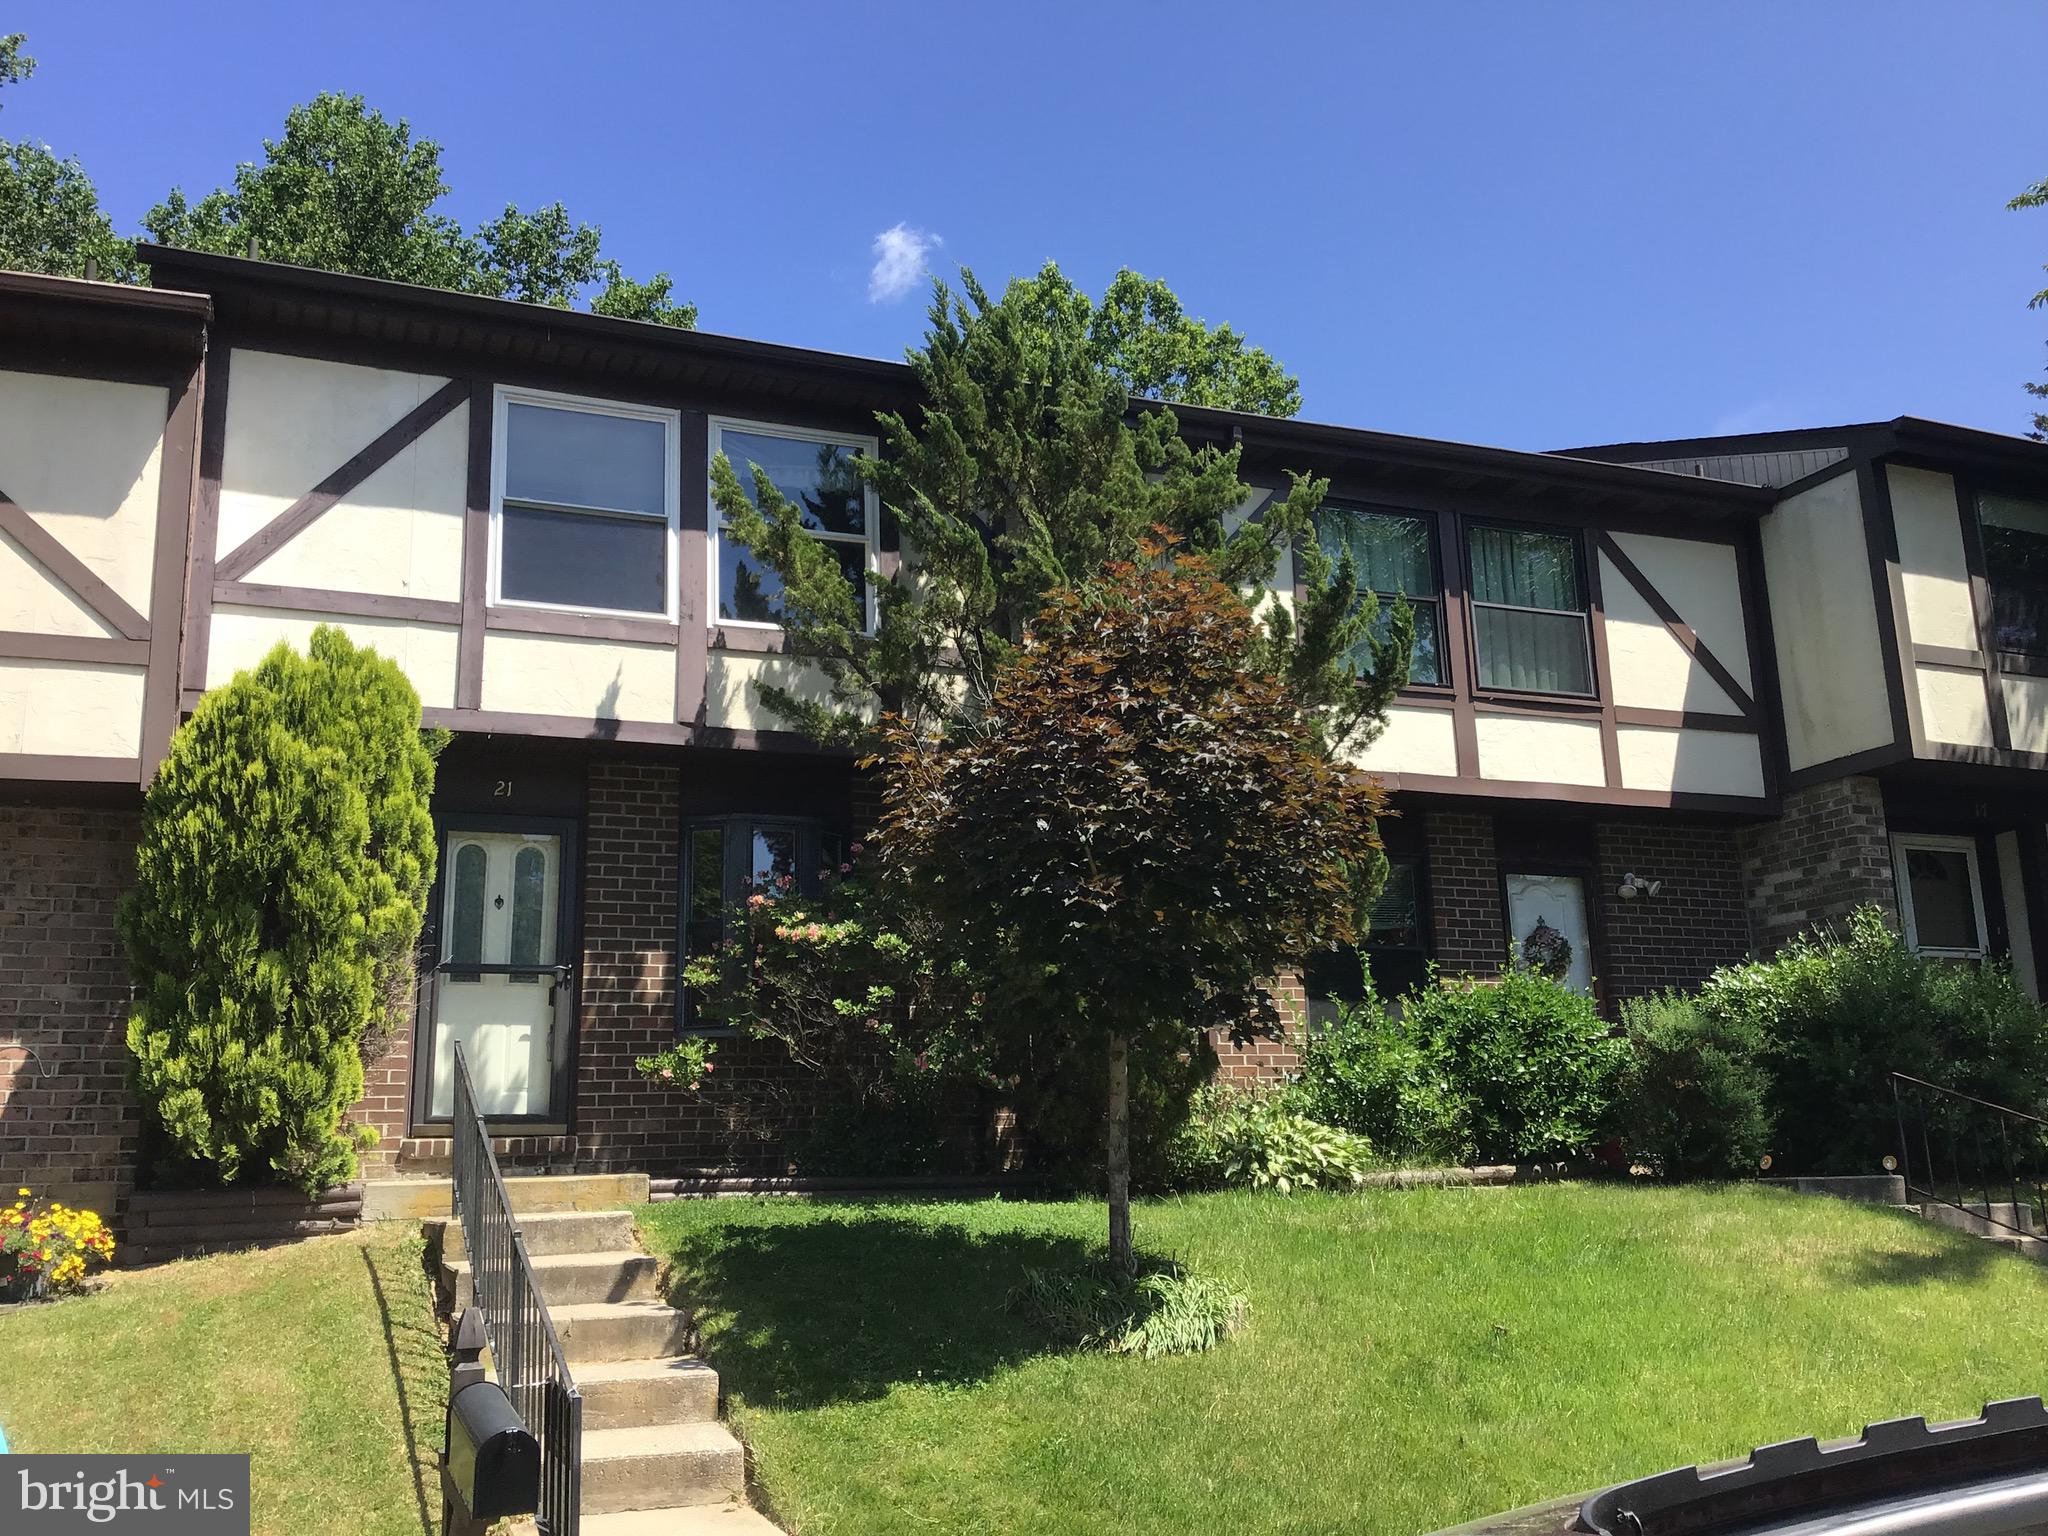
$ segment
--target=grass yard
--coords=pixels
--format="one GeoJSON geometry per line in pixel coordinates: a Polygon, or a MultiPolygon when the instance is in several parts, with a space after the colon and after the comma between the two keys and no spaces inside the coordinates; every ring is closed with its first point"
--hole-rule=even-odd
{"type": "Polygon", "coordinates": [[[1989,1398],[2037,1393],[2048,1380],[2048,1270],[1899,1213],[1766,1191],[1581,1186],[1282,1197],[1228,1194],[1143,1203],[1136,1214],[1139,1244],[1237,1282],[1252,1298],[1251,1328],[1213,1354],[1152,1362],[1052,1354],[1003,1303],[1023,1266],[1073,1262],[1102,1239],[1100,1205],[1002,1202],[858,1205],[785,1200],[676,1202],[641,1212],[649,1245],[674,1259],[679,1296],[693,1300],[773,1510],[800,1536],[1058,1532],[1063,1536],[1139,1536],[1187,1531],[1413,1536],[1484,1514],[1796,1435],[1842,1436],[1887,1415],[1966,1416],[1989,1398]]]}
{"type": "Polygon", "coordinates": [[[438,1446],[447,1379],[415,1226],[394,1224],[271,1250],[194,1260],[111,1276],[107,1290],[87,1298],[0,1314],[0,1422],[16,1452],[251,1452],[253,1531],[274,1536],[430,1536],[439,1529],[439,1478],[431,1463],[414,1465],[409,1445],[438,1446]]]}

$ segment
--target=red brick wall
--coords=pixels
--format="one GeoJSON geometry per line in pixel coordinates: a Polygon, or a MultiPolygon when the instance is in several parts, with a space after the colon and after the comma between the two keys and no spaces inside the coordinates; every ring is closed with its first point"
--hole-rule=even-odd
{"type": "Polygon", "coordinates": [[[1498,975],[1506,956],[1508,944],[1492,818],[1483,814],[1432,810],[1426,817],[1425,837],[1433,951],[1441,973],[1447,977],[1468,973],[1479,976],[1498,975]]]}
{"type": "Polygon", "coordinates": [[[1609,1004],[1666,988],[1695,986],[1719,966],[1740,962],[1749,951],[1749,932],[1737,835],[1733,828],[1681,825],[1667,819],[1604,822],[1595,829],[1598,855],[1597,888],[1588,895],[1597,905],[1600,923],[1596,956],[1602,998],[1609,1004]],[[1658,895],[1623,900],[1616,894],[1624,874],[1662,883],[1658,895]]]}
{"type": "Polygon", "coordinates": [[[1801,930],[1842,919],[1862,904],[1876,904],[1897,928],[1897,903],[1882,792],[1875,778],[1850,777],[1786,793],[1778,821],[1744,830],[1739,840],[1747,890],[1750,925],[1757,951],[1768,956],[1801,930]]]}
{"type": "Polygon", "coordinates": [[[411,1017],[393,1029],[383,1053],[366,1067],[364,1096],[351,1113],[349,1119],[375,1128],[380,1136],[376,1145],[360,1154],[361,1176],[367,1178],[387,1177],[398,1168],[408,1125],[413,1042],[411,1017]]]}
{"type": "Polygon", "coordinates": [[[118,901],[132,880],[140,817],[133,809],[0,807],[0,1043],[32,1047],[41,1065],[16,1050],[0,1050],[0,1185],[26,1185],[111,1214],[133,1185],[140,1120],[127,1089],[126,1018],[130,995],[126,965],[115,922],[118,901]]]}
{"type": "Polygon", "coordinates": [[[1251,1041],[1242,1046],[1233,1045],[1226,1032],[1211,1036],[1219,1058],[1218,1079],[1240,1082],[1278,1078],[1299,1070],[1301,1058],[1300,1045],[1306,1018],[1306,997],[1300,972],[1291,970],[1279,976],[1269,988],[1285,1021],[1283,1035],[1277,1039],[1251,1041]]]}

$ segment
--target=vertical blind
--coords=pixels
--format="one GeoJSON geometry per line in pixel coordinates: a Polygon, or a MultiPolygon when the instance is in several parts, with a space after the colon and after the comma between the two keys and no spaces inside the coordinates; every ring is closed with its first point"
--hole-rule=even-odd
{"type": "Polygon", "coordinates": [[[1574,538],[1567,535],[1511,528],[1477,527],[1470,530],[1472,593],[1480,686],[1484,687],[1571,694],[1592,693],[1588,626],[1574,538]]]}

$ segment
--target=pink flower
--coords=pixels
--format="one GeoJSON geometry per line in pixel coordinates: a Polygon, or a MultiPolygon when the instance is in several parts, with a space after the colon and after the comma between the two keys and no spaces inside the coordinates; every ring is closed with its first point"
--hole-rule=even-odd
{"type": "Polygon", "coordinates": [[[853,866],[850,862],[842,863],[839,867],[839,872],[843,875],[852,873],[853,866]]]}
{"type": "Polygon", "coordinates": [[[849,852],[853,855],[857,856],[861,854],[863,850],[863,844],[859,842],[853,842],[849,848],[849,852]]]}
{"type": "Polygon", "coordinates": [[[702,1069],[705,1075],[715,1071],[715,1064],[706,1061],[702,1069]]]}
{"type": "Polygon", "coordinates": [[[750,908],[760,908],[769,904],[769,898],[765,894],[757,893],[748,897],[746,905],[750,908]]]}
{"type": "Polygon", "coordinates": [[[661,1068],[659,1075],[663,1080],[673,1080],[674,1076],[674,1072],[672,1068],[661,1068]]]}

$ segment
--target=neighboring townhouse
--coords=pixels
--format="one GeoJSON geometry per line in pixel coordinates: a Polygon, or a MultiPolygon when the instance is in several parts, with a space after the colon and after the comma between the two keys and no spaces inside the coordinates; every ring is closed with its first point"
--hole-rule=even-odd
{"type": "Polygon", "coordinates": [[[2037,998],[2048,969],[2048,637],[2048,444],[1903,416],[1883,423],[1571,450],[1572,454],[1769,487],[1776,501],[1758,525],[1782,701],[1783,804],[1780,821],[1754,833],[1750,893],[1755,944],[1767,951],[1804,926],[1876,902],[1922,952],[1965,959],[2009,955],[2018,981],[2037,998]]]}
{"type": "MultiPolygon", "coordinates": [[[[156,289],[0,276],[0,950],[0,1173],[109,1198],[133,1177],[136,1118],[121,1088],[126,975],[111,915],[132,858],[140,793],[179,714],[274,646],[332,622],[400,663],[451,742],[433,806],[442,843],[416,1020],[373,1068],[361,1116],[383,1133],[371,1173],[431,1168],[446,1157],[452,1045],[463,1042],[510,1161],[659,1172],[777,1163],[764,1130],[642,1083],[632,1063],[692,1027],[677,958],[715,938],[751,879],[810,876],[868,824],[875,798],[848,758],[789,734],[761,709],[752,682],[807,676],[782,650],[773,578],[723,535],[705,490],[711,454],[762,464],[857,573],[896,577],[903,557],[880,509],[845,466],[875,444],[874,411],[915,405],[907,367],[244,260],[145,247],[156,289]]],[[[1563,456],[1483,448],[1198,408],[1178,410],[1191,441],[1242,444],[1251,514],[1297,470],[1331,478],[1320,539],[1353,552],[1362,586],[1415,604],[1419,641],[1411,682],[1358,766],[1384,779],[1398,814],[1384,828],[1394,868],[1365,957],[1384,990],[1442,970],[1493,973],[1535,933],[1569,946],[1568,975],[1605,1004],[1702,976],[1862,898],[1892,901],[1890,827],[1913,882],[1963,866],[1982,894],[1973,944],[1951,943],[1955,903],[1922,896],[1909,920],[1943,951],[2023,949],[2041,821],[1942,793],[1939,773],[2005,774],[2048,764],[2048,721],[2011,635],[1986,644],[1983,613],[2022,628],[2030,598],[1993,610],[1968,497],[1992,495],[2013,541],[2030,536],[2026,466],[2048,450],[1979,433],[1908,449],[1861,428],[1778,478],[1623,448],[1563,456]],[[1951,552],[1928,509],[1949,447],[2010,469],[1949,490],[1951,552]],[[1974,680],[1984,720],[1958,712],[1955,674],[1974,680]]],[[[1276,985],[1311,1022],[1357,986],[1358,968],[1322,955],[1276,985]]],[[[762,1044],[725,1042],[719,1073],[756,1077],[785,1070],[762,1044]]],[[[1286,1067],[1291,1045],[1226,1054],[1234,1072],[1286,1067]]]]}

